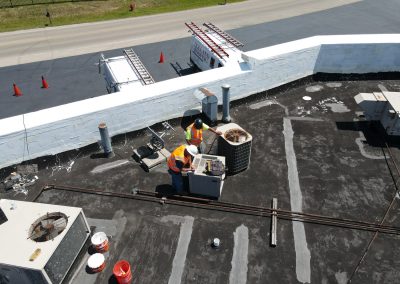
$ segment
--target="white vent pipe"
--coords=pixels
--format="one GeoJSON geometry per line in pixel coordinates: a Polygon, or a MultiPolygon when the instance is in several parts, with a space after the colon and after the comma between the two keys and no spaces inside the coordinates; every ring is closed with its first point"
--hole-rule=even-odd
{"type": "Polygon", "coordinates": [[[230,85],[226,84],[225,83],[222,87],[223,99],[223,115],[222,120],[224,123],[228,123],[231,121],[230,112],[230,85]]]}

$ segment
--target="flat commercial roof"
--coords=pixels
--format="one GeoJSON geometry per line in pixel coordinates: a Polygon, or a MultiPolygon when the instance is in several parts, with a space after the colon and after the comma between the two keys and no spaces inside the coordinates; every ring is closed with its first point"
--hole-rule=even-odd
{"type": "MultiPolygon", "coordinates": [[[[73,283],[108,283],[113,280],[112,269],[117,260],[125,259],[130,262],[134,283],[345,283],[352,278],[352,283],[396,283],[400,275],[398,254],[399,236],[381,233],[374,238],[375,232],[278,219],[276,248],[270,246],[270,218],[251,215],[144,201],[129,198],[105,196],[53,189],[39,195],[37,202],[82,207],[94,232],[103,230],[109,236],[110,249],[106,256],[106,269],[100,273],[90,275],[85,269],[88,253],[84,251],[69,276],[73,283]],[[212,238],[220,238],[221,244],[218,249],[211,248],[212,238]]],[[[398,75],[390,79],[378,75],[372,78],[337,77],[333,76],[308,78],[231,104],[231,119],[252,135],[251,161],[248,169],[225,180],[221,201],[255,206],[270,207],[272,198],[278,198],[278,209],[295,211],[379,224],[386,214],[384,225],[399,227],[399,200],[395,196],[397,188],[395,183],[399,176],[394,163],[400,159],[398,139],[386,137],[380,128],[363,120],[354,98],[359,93],[377,92],[384,88],[390,91],[399,91],[398,75]]],[[[147,144],[150,138],[144,130],[112,138],[116,157],[109,159],[102,158],[101,151],[95,146],[37,160],[39,167],[39,180],[30,188],[27,196],[10,191],[0,193],[0,198],[34,199],[44,184],[55,184],[129,195],[137,191],[156,192],[163,196],[174,194],[165,163],[147,173],[132,159],[133,149],[147,144]]],[[[195,117],[169,121],[176,131],[164,136],[169,151],[184,142],[183,130],[195,117]]],[[[212,153],[215,146],[213,133],[205,132],[205,141],[212,153]]],[[[163,129],[161,125],[155,125],[157,131],[163,129]]]]}

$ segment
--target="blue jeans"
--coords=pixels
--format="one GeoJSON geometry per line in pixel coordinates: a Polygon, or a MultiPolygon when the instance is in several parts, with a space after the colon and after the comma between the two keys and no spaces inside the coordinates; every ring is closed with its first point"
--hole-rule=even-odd
{"type": "Polygon", "coordinates": [[[181,173],[176,173],[170,170],[168,170],[168,172],[171,176],[172,181],[172,185],[178,193],[182,193],[183,191],[183,179],[181,173]]]}

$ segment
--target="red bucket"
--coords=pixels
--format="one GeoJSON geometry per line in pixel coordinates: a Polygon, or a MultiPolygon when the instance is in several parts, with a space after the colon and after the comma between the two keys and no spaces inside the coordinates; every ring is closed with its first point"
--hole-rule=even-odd
{"type": "Polygon", "coordinates": [[[132,279],[132,276],[129,262],[125,261],[126,260],[121,260],[116,263],[113,268],[113,273],[116,278],[118,283],[121,284],[126,284],[131,283],[132,279]]]}

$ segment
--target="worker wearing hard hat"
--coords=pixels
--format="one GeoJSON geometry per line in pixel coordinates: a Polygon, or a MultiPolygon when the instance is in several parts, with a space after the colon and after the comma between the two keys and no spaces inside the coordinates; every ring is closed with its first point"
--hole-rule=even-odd
{"type": "Polygon", "coordinates": [[[199,118],[197,118],[193,123],[186,128],[186,140],[189,145],[194,145],[199,148],[198,149],[200,153],[204,153],[205,149],[205,144],[201,142],[203,142],[203,131],[205,130],[209,130],[214,133],[218,135],[222,135],[222,132],[216,130],[210,127],[206,124],[199,118]]]}
{"type": "Polygon", "coordinates": [[[167,164],[169,169],[168,171],[171,176],[172,180],[172,185],[178,193],[183,193],[183,183],[182,172],[185,172],[193,170],[192,161],[193,157],[198,154],[198,150],[196,146],[192,145],[181,145],[173,151],[167,160],[167,164]]]}

